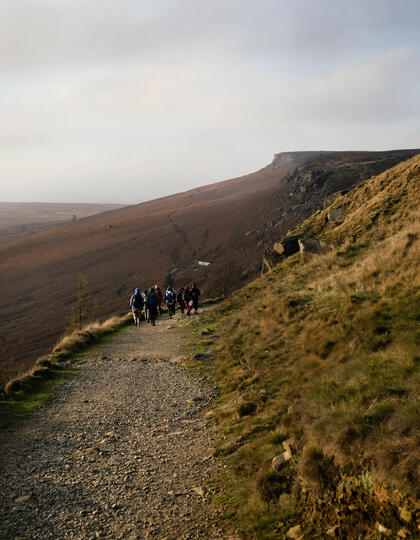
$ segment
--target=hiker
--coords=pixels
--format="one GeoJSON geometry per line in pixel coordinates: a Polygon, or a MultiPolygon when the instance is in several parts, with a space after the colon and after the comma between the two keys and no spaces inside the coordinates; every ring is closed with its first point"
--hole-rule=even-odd
{"type": "Polygon", "coordinates": [[[155,322],[157,317],[157,312],[159,301],[158,297],[155,291],[155,289],[151,288],[149,293],[148,296],[147,303],[147,307],[149,311],[149,315],[150,319],[152,325],[155,326],[155,322]]]}
{"type": "Polygon", "coordinates": [[[185,309],[184,298],[184,287],[181,286],[178,290],[176,295],[177,301],[180,307],[181,313],[182,314],[184,314],[185,309]]]}
{"type": "Polygon", "coordinates": [[[145,319],[149,324],[150,322],[149,310],[147,306],[148,292],[146,288],[142,294],[144,305],[145,319]]]}
{"type": "Polygon", "coordinates": [[[158,284],[156,284],[155,287],[155,292],[157,296],[158,300],[158,302],[159,314],[161,315],[163,310],[162,307],[164,301],[162,292],[158,284]]]}
{"type": "Polygon", "coordinates": [[[190,290],[188,286],[186,286],[184,292],[184,302],[187,312],[187,316],[190,316],[190,314],[193,304],[193,298],[190,290]]]}
{"type": "Polygon", "coordinates": [[[199,289],[198,288],[196,283],[194,283],[191,292],[193,303],[194,313],[197,314],[198,314],[198,303],[199,297],[201,293],[199,289]]]}
{"type": "Polygon", "coordinates": [[[166,304],[168,308],[169,318],[171,319],[174,314],[175,316],[176,302],[176,294],[171,285],[169,285],[166,292],[165,296],[166,304]]]}
{"type": "Polygon", "coordinates": [[[141,312],[144,306],[144,301],[140,289],[136,288],[134,293],[130,299],[130,308],[131,306],[135,326],[140,326],[141,312]]]}

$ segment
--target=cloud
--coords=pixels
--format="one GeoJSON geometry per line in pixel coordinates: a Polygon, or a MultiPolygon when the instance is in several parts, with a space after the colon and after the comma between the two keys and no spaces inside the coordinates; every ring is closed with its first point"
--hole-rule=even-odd
{"type": "Polygon", "coordinates": [[[420,43],[416,28],[420,7],[414,0],[406,0],[405,9],[390,0],[372,0],[368,6],[363,2],[296,0],[292,3],[278,0],[156,0],[149,2],[102,0],[19,0],[4,0],[0,5],[0,65],[3,75],[0,96],[0,144],[6,151],[0,163],[0,201],[25,197],[45,200],[138,201],[252,171],[268,162],[273,153],[288,149],[420,146],[417,130],[420,106],[418,100],[420,43]]]}

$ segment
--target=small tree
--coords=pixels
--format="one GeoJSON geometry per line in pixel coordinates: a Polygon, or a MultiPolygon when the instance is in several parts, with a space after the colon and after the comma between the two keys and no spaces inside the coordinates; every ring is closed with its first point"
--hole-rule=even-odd
{"type": "Polygon", "coordinates": [[[90,303],[90,298],[87,287],[88,285],[88,281],[86,277],[82,275],[79,275],[77,281],[77,296],[75,304],[72,306],[69,324],[67,328],[67,333],[70,333],[76,330],[81,330],[83,325],[87,323],[89,319],[93,316],[97,309],[96,305],[90,303]]]}

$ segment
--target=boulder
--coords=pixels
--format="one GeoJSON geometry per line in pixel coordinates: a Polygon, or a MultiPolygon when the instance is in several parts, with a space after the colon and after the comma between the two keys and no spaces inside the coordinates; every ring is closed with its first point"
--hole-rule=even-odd
{"type": "Polygon", "coordinates": [[[298,252],[299,252],[299,242],[298,242],[302,235],[290,235],[292,236],[287,236],[278,242],[274,242],[273,249],[276,253],[285,257],[288,257],[298,252]]]}
{"type": "Polygon", "coordinates": [[[286,463],[292,458],[291,453],[287,451],[284,452],[274,457],[271,463],[271,468],[277,472],[282,468],[283,468],[286,463]]]}
{"type": "Polygon", "coordinates": [[[217,449],[215,451],[215,456],[226,455],[224,456],[234,453],[243,443],[245,439],[241,435],[233,440],[227,442],[217,449]]]}
{"type": "Polygon", "coordinates": [[[210,361],[214,359],[214,355],[212,354],[202,353],[198,353],[194,355],[194,359],[198,361],[210,361]]]}
{"type": "Polygon", "coordinates": [[[201,330],[201,334],[202,336],[206,336],[212,334],[213,332],[214,331],[208,328],[205,328],[201,330]]]}
{"type": "Polygon", "coordinates": [[[284,259],[284,256],[280,255],[271,247],[267,247],[265,251],[264,256],[262,261],[261,274],[263,274],[272,270],[278,264],[284,259]]]}
{"type": "Polygon", "coordinates": [[[287,531],[286,536],[288,538],[294,539],[298,539],[302,537],[302,530],[301,525],[297,525],[293,527],[292,527],[287,531]]]}
{"type": "Polygon", "coordinates": [[[348,193],[349,190],[342,190],[333,193],[327,196],[324,200],[323,205],[323,209],[325,209],[332,205],[339,197],[347,193],[348,193]]]}
{"type": "Polygon", "coordinates": [[[327,253],[331,249],[328,245],[316,238],[300,238],[298,241],[301,254],[304,260],[312,259],[313,255],[327,253]]]}
{"type": "Polygon", "coordinates": [[[330,208],[327,215],[328,217],[328,221],[334,225],[338,225],[344,222],[346,217],[346,211],[345,207],[341,206],[337,206],[339,207],[330,208]]]}

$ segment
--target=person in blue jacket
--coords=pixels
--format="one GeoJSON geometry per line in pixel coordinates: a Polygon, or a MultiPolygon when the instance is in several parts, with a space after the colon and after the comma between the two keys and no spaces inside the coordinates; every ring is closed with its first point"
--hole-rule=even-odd
{"type": "Polygon", "coordinates": [[[147,301],[147,307],[149,311],[149,315],[151,324],[155,327],[155,323],[157,316],[157,312],[159,303],[159,299],[155,289],[151,288],[149,293],[147,301]]]}
{"type": "Polygon", "coordinates": [[[134,293],[130,299],[130,306],[132,311],[134,322],[136,326],[140,326],[141,314],[144,306],[144,302],[143,297],[139,288],[136,288],[134,293]]]}

